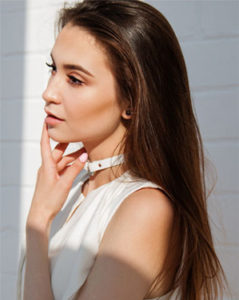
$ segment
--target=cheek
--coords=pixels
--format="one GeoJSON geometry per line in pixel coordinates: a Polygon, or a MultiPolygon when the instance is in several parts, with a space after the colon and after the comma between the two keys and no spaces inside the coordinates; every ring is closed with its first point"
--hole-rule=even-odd
{"type": "Polygon", "coordinates": [[[73,104],[67,106],[66,110],[68,119],[71,129],[75,131],[81,135],[89,137],[92,136],[92,138],[102,136],[106,136],[112,133],[112,131],[116,129],[120,121],[121,112],[117,102],[113,98],[106,94],[100,97],[95,95],[91,95],[91,97],[86,97],[87,99],[83,98],[83,97],[73,104]]]}

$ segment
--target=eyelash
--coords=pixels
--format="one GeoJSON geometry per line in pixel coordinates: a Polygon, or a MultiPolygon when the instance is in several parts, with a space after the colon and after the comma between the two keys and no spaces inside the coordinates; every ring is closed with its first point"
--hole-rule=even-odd
{"type": "MultiPolygon", "coordinates": [[[[82,81],[78,79],[71,75],[68,75],[68,77],[70,80],[70,82],[69,83],[74,86],[80,86],[84,83],[82,81]]],[[[52,74],[52,72],[56,72],[56,66],[54,64],[50,64],[46,62],[46,64],[49,68],[53,69],[51,71],[52,74]]]]}

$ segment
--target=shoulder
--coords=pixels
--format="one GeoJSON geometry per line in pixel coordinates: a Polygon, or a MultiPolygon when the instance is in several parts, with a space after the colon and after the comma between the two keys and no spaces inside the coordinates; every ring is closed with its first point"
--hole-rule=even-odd
{"type": "Polygon", "coordinates": [[[168,224],[169,226],[173,221],[174,211],[173,206],[169,198],[165,194],[164,192],[159,189],[151,187],[144,187],[132,193],[122,202],[111,221],[109,228],[113,228],[112,222],[116,226],[118,223],[121,227],[121,222],[129,225],[136,222],[138,226],[142,228],[142,230],[148,230],[153,229],[153,226],[160,226],[168,224]]]}
{"type": "Polygon", "coordinates": [[[163,191],[157,188],[151,187],[143,187],[129,195],[124,201],[121,206],[120,209],[122,213],[130,209],[130,213],[133,213],[133,211],[137,211],[137,216],[140,211],[146,218],[148,214],[157,216],[161,216],[167,214],[168,217],[173,214],[173,208],[172,204],[170,200],[163,191]]]}
{"type": "Polygon", "coordinates": [[[171,234],[173,229],[174,215],[174,208],[169,198],[160,190],[156,188],[140,188],[128,196],[120,205],[107,227],[100,245],[100,252],[110,252],[112,256],[117,257],[122,260],[127,262],[146,278],[151,282],[162,269],[168,250],[171,234]]]}
{"type": "Polygon", "coordinates": [[[142,188],[131,194],[122,202],[110,221],[104,233],[94,265],[85,284],[80,292],[80,299],[93,299],[97,294],[97,299],[102,299],[106,300],[111,299],[132,299],[132,295],[135,299],[143,299],[157,275],[162,271],[167,254],[172,228],[174,211],[169,199],[163,192],[155,188],[142,188]],[[101,287],[107,287],[106,289],[101,287]]]}

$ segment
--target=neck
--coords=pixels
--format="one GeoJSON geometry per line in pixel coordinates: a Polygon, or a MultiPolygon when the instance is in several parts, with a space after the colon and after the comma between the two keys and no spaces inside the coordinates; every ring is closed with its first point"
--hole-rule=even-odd
{"type": "Polygon", "coordinates": [[[86,163],[84,168],[89,172],[89,178],[85,183],[83,186],[82,191],[85,196],[89,192],[94,189],[98,188],[98,187],[111,181],[120,176],[126,171],[124,168],[124,156],[125,155],[121,154],[120,155],[116,155],[109,157],[92,161],[88,160],[86,163]]]}
{"type": "Polygon", "coordinates": [[[85,148],[88,154],[89,160],[90,162],[100,160],[114,156],[118,155],[124,152],[124,149],[120,149],[121,143],[124,139],[125,131],[125,127],[124,129],[123,125],[117,128],[117,130],[106,138],[101,140],[101,141],[97,140],[89,141],[83,141],[84,145],[85,148]]]}
{"type": "MultiPolygon", "coordinates": [[[[84,146],[88,154],[89,163],[91,162],[105,159],[122,154],[124,149],[119,150],[119,141],[123,140],[124,132],[125,134],[125,129],[119,128],[120,133],[107,139],[100,143],[92,143],[84,142],[84,146]]],[[[98,187],[103,184],[107,183],[122,175],[126,171],[124,165],[119,165],[108,168],[100,170],[95,172],[92,176],[90,176],[87,182],[87,192],[92,190],[98,187]]]]}
{"type": "Polygon", "coordinates": [[[107,183],[122,175],[126,170],[124,169],[122,165],[119,165],[108,168],[98,171],[94,172],[95,173],[91,176],[89,178],[85,183],[83,186],[82,191],[85,197],[90,191],[91,191],[97,188],[102,185],[107,183]]]}
{"type": "Polygon", "coordinates": [[[88,160],[85,165],[84,168],[93,175],[94,173],[94,172],[109,168],[124,163],[124,156],[123,154],[119,154],[121,155],[114,156],[107,158],[91,162],[88,160]]]}
{"type": "Polygon", "coordinates": [[[121,152],[117,151],[113,151],[110,149],[105,149],[97,148],[99,147],[93,149],[88,147],[84,145],[85,148],[88,154],[88,158],[89,162],[91,162],[105,159],[122,154],[122,150],[121,152]]]}
{"type": "MultiPolygon", "coordinates": [[[[121,165],[121,169],[123,169],[124,161],[124,154],[118,154],[120,155],[115,155],[110,157],[99,160],[91,161],[90,162],[89,158],[84,167],[84,168],[89,174],[90,177],[97,177],[94,175],[100,174],[104,174],[109,172],[102,172],[103,170],[107,170],[112,171],[113,167],[119,166],[115,169],[118,171],[119,171],[121,165]]],[[[114,177],[118,175],[114,172],[112,172],[114,177]]]]}

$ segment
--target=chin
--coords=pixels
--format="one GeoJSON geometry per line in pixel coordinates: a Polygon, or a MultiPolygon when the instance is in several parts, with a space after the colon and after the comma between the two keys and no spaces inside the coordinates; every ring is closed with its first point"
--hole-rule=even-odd
{"type": "Polygon", "coordinates": [[[58,143],[79,143],[82,142],[78,139],[71,137],[62,135],[62,136],[49,132],[49,137],[54,141],[58,143]]]}
{"type": "Polygon", "coordinates": [[[58,143],[69,143],[73,141],[63,135],[62,136],[58,134],[55,134],[48,129],[48,134],[50,138],[54,141],[58,143]]]}
{"type": "Polygon", "coordinates": [[[84,136],[81,136],[81,133],[77,134],[71,134],[71,132],[64,131],[62,130],[60,131],[54,127],[49,126],[48,129],[48,134],[50,138],[54,141],[58,143],[84,143],[83,140],[85,140],[84,136]]]}
{"type": "Polygon", "coordinates": [[[61,138],[57,138],[53,137],[50,136],[50,138],[54,141],[58,143],[71,143],[72,141],[68,139],[61,138]]]}

